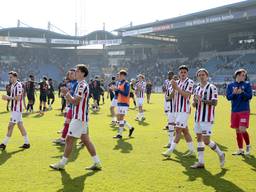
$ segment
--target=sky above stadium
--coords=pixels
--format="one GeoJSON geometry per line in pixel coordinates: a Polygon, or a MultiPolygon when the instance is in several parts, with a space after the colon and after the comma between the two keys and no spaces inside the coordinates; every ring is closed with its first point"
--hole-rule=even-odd
{"type": "MultiPolygon", "coordinates": [[[[135,25],[166,19],[183,15],[224,5],[240,2],[242,0],[150,0],[152,1],[144,0],[131,0],[127,1],[119,0],[21,0],[10,0],[6,1],[1,1],[0,22],[0,28],[13,27],[17,26],[17,20],[19,19],[24,23],[32,27],[42,28],[47,29],[48,20],[54,25],[61,29],[68,34],[73,35],[75,34],[75,22],[78,22],[78,34],[81,35],[103,28],[103,23],[105,23],[105,29],[109,31],[122,27],[127,26],[132,22],[135,25]]],[[[59,32],[55,27],[54,31],[59,32]]]]}

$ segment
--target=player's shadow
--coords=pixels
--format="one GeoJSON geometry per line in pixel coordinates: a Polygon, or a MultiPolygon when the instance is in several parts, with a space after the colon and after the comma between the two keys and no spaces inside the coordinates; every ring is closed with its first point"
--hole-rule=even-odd
{"type": "Polygon", "coordinates": [[[129,153],[133,150],[133,146],[129,143],[125,141],[130,139],[128,139],[128,138],[126,139],[119,139],[118,138],[117,143],[114,147],[113,150],[120,150],[121,153],[129,153]]]}
{"type": "MultiPolygon", "coordinates": [[[[76,145],[75,141],[74,144],[72,152],[70,155],[69,160],[68,158],[68,162],[72,162],[76,160],[78,157],[80,153],[80,150],[84,149],[84,146],[76,146],[76,145]]],[[[52,158],[56,158],[60,159],[63,155],[65,146],[57,145],[56,146],[57,148],[61,154],[60,155],[52,156],[52,158]]]]}
{"type": "Polygon", "coordinates": [[[0,111],[0,115],[2,114],[6,114],[11,112],[9,111],[2,111],[1,113],[0,111]]]}
{"type": "Polygon", "coordinates": [[[223,151],[226,152],[228,151],[228,147],[227,147],[216,142],[217,146],[223,151]]]}
{"type": "Polygon", "coordinates": [[[34,114],[33,118],[40,118],[44,116],[44,114],[41,114],[39,113],[35,115],[34,114]]]}
{"type": "Polygon", "coordinates": [[[255,156],[251,155],[247,156],[243,156],[243,161],[249,165],[252,166],[252,170],[256,171],[256,160],[255,156]]]}
{"type": "Polygon", "coordinates": [[[60,170],[61,176],[61,177],[63,188],[56,191],[59,192],[73,192],[71,191],[77,192],[81,192],[85,191],[85,184],[86,178],[94,175],[98,171],[89,172],[80,176],[73,178],[64,170],[62,170],[61,172],[60,170]]]}
{"type": "Polygon", "coordinates": [[[138,121],[138,124],[142,126],[148,126],[150,124],[144,121],[138,121]]]}
{"type": "Polygon", "coordinates": [[[31,113],[23,113],[22,116],[24,118],[28,117],[30,114],[31,113]]]}
{"type": "Polygon", "coordinates": [[[21,149],[11,152],[6,152],[5,150],[0,153],[0,166],[4,164],[6,161],[12,157],[12,155],[16,155],[15,154],[23,151],[26,149],[21,149]]]}
{"type": "MultiPolygon", "coordinates": [[[[193,169],[189,167],[194,163],[194,160],[191,158],[184,157],[183,158],[182,153],[175,151],[174,153],[176,154],[179,162],[185,169],[183,172],[184,174],[188,176],[188,180],[190,181],[194,181],[200,178],[205,186],[208,186],[214,188],[215,191],[218,192],[231,192],[229,191],[243,192],[243,190],[236,185],[234,183],[223,178],[222,178],[226,173],[229,170],[227,169],[222,169],[219,173],[214,175],[207,170],[205,169],[193,169]]],[[[218,157],[216,157],[216,162],[218,162],[218,157]]],[[[202,190],[203,192],[203,187],[202,190]]]]}
{"type": "Polygon", "coordinates": [[[57,116],[64,117],[64,114],[62,113],[58,113],[54,115],[57,116]]]}
{"type": "Polygon", "coordinates": [[[112,125],[110,126],[112,129],[112,131],[116,132],[117,130],[118,132],[119,128],[120,127],[112,125]]]}

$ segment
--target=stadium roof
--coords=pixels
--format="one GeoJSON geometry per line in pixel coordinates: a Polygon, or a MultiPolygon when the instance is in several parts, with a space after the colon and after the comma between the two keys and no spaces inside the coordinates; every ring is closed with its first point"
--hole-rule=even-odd
{"type": "Polygon", "coordinates": [[[118,37],[117,36],[109,32],[102,30],[95,31],[83,36],[74,36],[58,33],[48,30],[36,28],[26,27],[16,27],[12,28],[6,28],[0,29],[0,41],[6,42],[19,43],[28,43],[32,45],[33,44],[43,44],[54,47],[59,47],[88,45],[99,44],[118,44],[121,40],[116,38],[118,37]]]}
{"type": "Polygon", "coordinates": [[[73,36],[65,35],[51,31],[37,28],[25,27],[15,27],[11,28],[6,28],[0,29],[0,36],[11,36],[22,37],[41,38],[43,37],[48,38],[58,38],[73,39],[77,39],[77,37],[73,36]]]}
{"type": "Polygon", "coordinates": [[[115,31],[119,32],[119,35],[124,36],[133,36],[142,37],[146,35],[161,37],[175,37],[185,35],[186,33],[190,33],[194,31],[201,33],[208,32],[212,30],[216,31],[216,27],[221,30],[227,29],[232,30],[237,27],[241,28],[245,27],[254,28],[256,27],[256,0],[250,0],[237,3],[216,8],[203,11],[182,16],[174,18],[149,23],[130,27],[116,29],[115,31]],[[222,24],[225,23],[225,29],[222,24]]]}

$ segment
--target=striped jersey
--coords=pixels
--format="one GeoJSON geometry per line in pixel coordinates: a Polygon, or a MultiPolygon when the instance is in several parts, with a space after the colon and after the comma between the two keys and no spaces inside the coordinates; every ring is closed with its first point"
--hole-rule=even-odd
{"type": "Polygon", "coordinates": [[[138,98],[144,98],[145,91],[146,87],[146,82],[142,81],[140,82],[139,80],[135,85],[134,87],[136,96],[138,98]]]}
{"type": "MultiPolygon", "coordinates": [[[[169,103],[167,104],[170,105],[170,110],[169,111],[170,113],[174,113],[175,111],[175,98],[173,97],[170,99],[165,101],[169,103]]],[[[167,91],[169,95],[167,96],[169,96],[173,93],[171,92],[175,92],[174,91],[171,84],[170,85],[167,91]]]]}
{"type": "Polygon", "coordinates": [[[89,100],[89,87],[85,80],[83,80],[79,82],[78,83],[74,93],[74,97],[80,97],[81,99],[78,105],[72,105],[73,109],[73,118],[84,122],[88,122],[88,118],[89,100]]]}
{"type": "Polygon", "coordinates": [[[170,94],[169,89],[171,86],[171,80],[167,79],[164,81],[163,87],[165,91],[164,90],[165,98],[166,100],[168,98],[170,94]]]}
{"type": "MultiPolygon", "coordinates": [[[[214,120],[215,110],[215,106],[206,104],[202,102],[198,102],[196,105],[195,118],[195,122],[213,122],[214,120]]],[[[203,87],[200,86],[200,85],[195,88],[194,95],[200,96],[199,97],[203,100],[217,100],[218,94],[216,86],[212,84],[208,83],[203,87]]]]}
{"type": "Polygon", "coordinates": [[[11,85],[11,95],[9,96],[13,97],[20,96],[19,100],[18,101],[16,100],[11,100],[11,110],[14,112],[22,112],[23,108],[23,101],[22,103],[23,95],[23,90],[21,82],[19,82],[17,81],[16,83],[11,85]]]}
{"type": "MultiPolygon", "coordinates": [[[[181,112],[190,113],[191,108],[190,107],[190,97],[186,98],[185,98],[177,91],[176,91],[174,96],[175,104],[175,112],[181,112]]],[[[177,81],[178,87],[184,91],[188,92],[192,94],[193,93],[193,89],[194,83],[192,79],[187,78],[183,81],[179,80],[177,81]]]]}

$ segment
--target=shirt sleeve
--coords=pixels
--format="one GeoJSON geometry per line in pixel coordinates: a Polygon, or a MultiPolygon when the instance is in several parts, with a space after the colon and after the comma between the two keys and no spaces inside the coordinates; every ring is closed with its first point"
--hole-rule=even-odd
{"type": "Polygon", "coordinates": [[[250,83],[248,83],[246,87],[246,89],[244,89],[244,92],[242,94],[244,98],[248,100],[252,99],[252,89],[250,83]]]}
{"type": "Polygon", "coordinates": [[[191,80],[192,81],[188,81],[188,85],[185,90],[187,92],[191,93],[192,95],[193,91],[194,82],[191,80]]]}
{"type": "Polygon", "coordinates": [[[21,96],[22,94],[22,85],[19,83],[17,86],[17,96],[21,96]]]}
{"type": "Polygon", "coordinates": [[[210,99],[214,100],[218,100],[218,91],[216,86],[212,86],[211,88],[212,92],[212,98],[210,99]]]}

